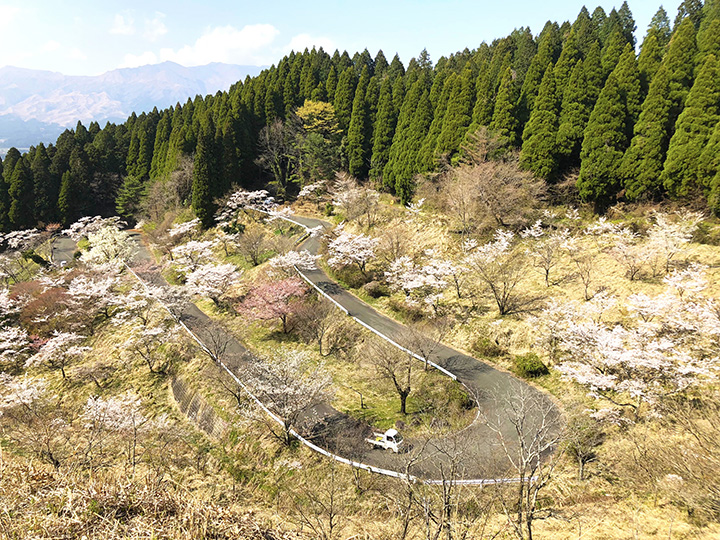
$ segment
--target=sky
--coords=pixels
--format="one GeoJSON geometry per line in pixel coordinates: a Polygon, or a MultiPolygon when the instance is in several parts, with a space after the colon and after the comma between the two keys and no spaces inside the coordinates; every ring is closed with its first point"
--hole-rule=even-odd
{"type": "MultiPolygon", "coordinates": [[[[520,1],[456,0],[313,1],[283,0],[206,0],[202,2],[187,0],[0,0],[0,65],[55,71],[70,75],[97,75],[116,68],[133,67],[170,60],[186,66],[203,65],[212,62],[266,66],[274,64],[291,51],[320,46],[329,52],[347,50],[351,55],[366,48],[374,55],[381,48],[389,60],[397,52],[404,64],[426,47],[433,61],[445,55],[508,35],[514,28],[528,26],[536,36],[546,21],[574,21],[583,4],[581,0],[524,0],[520,1]]],[[[656,0],[627,0],[638,27],[636,34],[640,43],[653,14],[661,4],[656,0]]],[[[599,4],[608,12],[614,7],[619,8],[622,2],[602,0],[586,6],[591,13],[599,4]]],[[[665,7],[672,21],[677,10],[675,5],[665,7]]]]}

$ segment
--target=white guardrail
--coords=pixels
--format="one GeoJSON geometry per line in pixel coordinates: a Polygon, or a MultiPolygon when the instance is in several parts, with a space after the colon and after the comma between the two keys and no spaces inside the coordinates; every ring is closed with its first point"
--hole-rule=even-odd
{"type": "MultiPolygon", "coordinates": [[[[322,448],[303,437],[293,429],[287,431],[308,448],[338,462],[373,473],[401,479],[410,482],[419,482],[429,485],[476,485],[480,486],[510,484],[520,483],[526,479],[519,478],[434,480],[419,478],[413,475],[373,466],[336,455],[322,448]]],[[[202,349],[209,356],[218,364],[269,417],[285,429],[284,420],[273,412],[256,396],[250,390],[203,342],[189,327],[176,316],[164,302],[157,298],[156,300],[202,349]]],[[[352,316],[354,320],[390,343],[421,361],[426,362],[424,358],[403,347],[356,317],[352,316]]],[[[296,266],[295,269],[301,277],[346,314],[350,313],[341,305],[318,287],[302,273],[296,266]]],[[[124,262],[125,266],[148,292],[149,287],[128,264],[124,262]]],[[[427,362],[456,381],[455,375],[434,363],[427,362]]],[[[278,216],[302,227],[307,231],[309,227],[283,216],[278,216]]]]}

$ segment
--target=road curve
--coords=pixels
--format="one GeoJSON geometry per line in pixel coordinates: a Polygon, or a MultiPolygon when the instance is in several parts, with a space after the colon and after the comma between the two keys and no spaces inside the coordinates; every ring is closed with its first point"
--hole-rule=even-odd
{"type": "MultiPolygon", "coordinates": [[[[549,396],[508,373],[447,346],[440,344],[429,359],[457,376],[458,380],[468,387],[477,399],[481,418],[455,437],[431,442],[426,449],[427,458],[425,462],[431,474],[446,471],[450,454],[463,454],[452,458],[459,477],[468,478],[495,478],[508,474],[509,458],[518,459],[520,429],[526,447],[536,441],[538,435],[547,441],[556,439],[562,426],[561,413],[549,396]]],[[[308,279],[356,318],[410,350],[413,346],[407,342],[407,330],[402,324],[379,313],[367,304],[343,289],[320,269],[302,272],[308,279]]],[[[330,224],[322,220],[292,215],[291,219],[305,227],[312,228],[319,226],[330,228],[330,224]]],[[[305,241],[300,247],[317,255],[320,239],[313,237],[305,241]]],[[[377,449],[370,454],[382,452],[377,449]]]]}

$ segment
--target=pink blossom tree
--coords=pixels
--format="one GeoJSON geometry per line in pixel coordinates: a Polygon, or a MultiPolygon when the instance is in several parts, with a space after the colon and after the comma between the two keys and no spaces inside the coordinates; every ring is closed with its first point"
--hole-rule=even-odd
{"type": "Polygon", "coordinates": [[[260,283],[251,289],[239,307],[242,313],[257,320],[270,320],[279,319],[282,325],[282,331],[285,335],[289,330],[288,321],[290,316],[295,313],[300,306],[303,298],[307,293],[307,288],[302,280],[298,278],[287,278],[279,281],[260,283]]]}

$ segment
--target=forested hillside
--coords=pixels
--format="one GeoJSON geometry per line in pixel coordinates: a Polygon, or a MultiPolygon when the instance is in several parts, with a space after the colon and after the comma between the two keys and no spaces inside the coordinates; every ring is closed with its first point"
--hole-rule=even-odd
{"type": "Polygon", "coordinates": [[[63,132],[54,145],[39,144],[23,155],[13,148],[6,155],[0,180],[0,229],[22,229],[56,222],[69,223],[86,214],[153,214],[170,199],[190,204],[206,226],[212,222],[215,201],[234,185],[259,187],[269,184],[280,197],[292,196],[304,185],[339,169],[369,179],[406,203],[412,200],[417,175],[431,172],[462,159],[465,139],[483,127],[502,142],[494,152],[520,148],[520,165],[548,183],[575,182],[581,198],[601,211],[616,201],[683,197],[720,210],[720,1],[684,0],[673,24],[662,7],[654,16],[637,54],[634,33],[636,25],[627,3],[607,14],[602,8],[581,11],[573,23],[548,22],[537,37],[527,28],[519,28],[507,37],[439,59],[434,65],[425,50],[405,67],[397,56],[388,61],[384,53],[328,54],[321,49],[291,54],[257,76],[235,84],[228,92],[193,99],[165,110],[132,115],[124,124],[100,126],[96,123],[63,132]]]}

